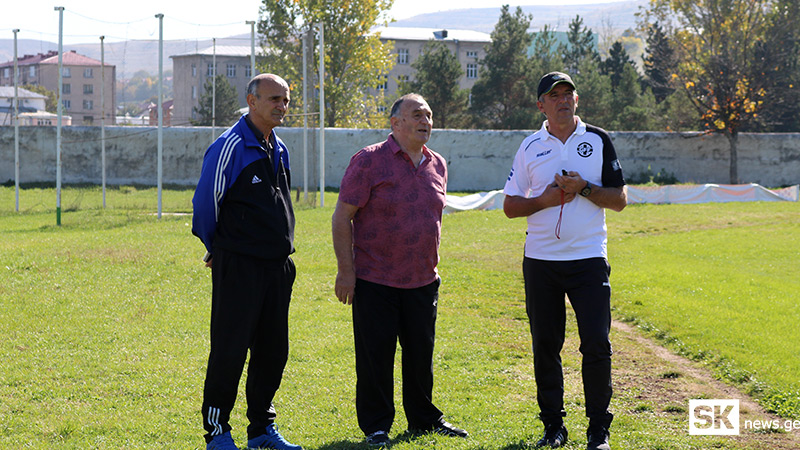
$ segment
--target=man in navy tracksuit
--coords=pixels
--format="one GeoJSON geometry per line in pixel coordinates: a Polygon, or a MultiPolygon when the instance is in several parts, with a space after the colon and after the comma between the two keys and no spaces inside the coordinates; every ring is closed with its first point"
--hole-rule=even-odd
{"type": "Polygon", "coordinates": [[[229,418],[236,399],[239,382],[248,351],[250,355],[246,388],[249,448],[271,448],[285,450],[301,450],[300,446],[289,444],[277,431],[274,424],[276,415],[272,401],[279,386],[288,356],[288,310],[296,271],[289,255],[294,252],[293,242],[295,221],[291,200],[288,150],[272,129],[282,124],[290,98],[289,85],[277,75],[263,74],[252,78],[247,87],[248,112],[218,138],[206,151],[201,174],[193,200],[193,232],[206,246],[206,266],[211,267],[213,288],[209,356],[202,409],[207,449],[237,450],[230,432],[229,418]]]}

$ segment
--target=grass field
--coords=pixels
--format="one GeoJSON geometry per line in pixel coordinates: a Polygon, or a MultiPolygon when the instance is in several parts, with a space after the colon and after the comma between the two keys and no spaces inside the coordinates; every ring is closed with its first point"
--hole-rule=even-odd
{"type": "MultiPolygon", "coordinates": [[[[24,189],[21,195],[21,213],[14,213],[14,188],[0,188],[0,379],[0,448],[61,449],[203,449],[199,407],[208,347],[210,273],[201,264],[202,246],[190,231],[191,190],[164,191],[164,216],[157,220],[155,189],[123,187],[108,190],[108,210],[101,209],[99,188],[66,188],[62,195],[62,226],[56,227],[53,189],[24,189]]],[[[795,348],[800,339],[796,258],[800,250],[800,206],[794,203],[739,203],[694,205],[632,205],[621,213],[608,213],[614,317],[634,324],[672,349],[710,366],[719,377],[735,382],[787,417],[800,417],[800,357],[795,348]]],[[[392,434],[398,450],[420,448],[502,450],[527,449],[540,433],[520,268],[525,224],[493,211],[457,213],[444,218],[440,271],[442,279],[435,366],[435,400],[450,421],[471,431],[468,441],[434,437],[407,438],[397,383],[398,412],[392,434]]],[[[330,241],[330,218],[337,196],[327,192],[324,208],[297,207],[296,263],[299,270],[290,315],[291,355],[276,403],[282,433],[308,449],[363,449],[354,411],[354,372],[350,310],[332,297],[335,262],[330,241]]],[[[750,434],[746,439],[687,436],[686,402],[667,407],[643,401],[635,381],[646,372],[667,373],[653,362],[639,371],[625,358],[640,354],[624,335],[611,336],[619,355],[614,368],[624,380],[611,403],[616,416],[611,442],[614,449],[661,449],[764,448],[771,435],[750,434]]],[[[570,449],[585,447],[579,356],[573,322],[569,322],[564,356],[570,449]]],[[[245,437],[244,403],[240,400],[233,416],[234,435],[241,445],[245,437]]]]}

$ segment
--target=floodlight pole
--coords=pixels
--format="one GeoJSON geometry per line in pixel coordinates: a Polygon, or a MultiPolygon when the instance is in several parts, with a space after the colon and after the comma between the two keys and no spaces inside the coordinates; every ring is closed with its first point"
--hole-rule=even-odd
{"type": "Polygon", "coordinates": [[[104,52],[104,36],[100,36],[101,48],[101,155],[102,177],[102,203],[104,210],[106,207],[106,158],[105,125],[105,75],[104,52]]]}
{"type": "Polygon", "coordinates": [[[212,109],[211,113],[212,125],[212,136],[211,141],[213,142],[216,138],[215,128],[216,112],[216,46],[216,39],[212,37],[212,45],[213,49],[212,58],[212,109]]]}
{"type": "Polygon", "coordinates": [[[163,22],[164,14],[158,14],[154,16],[159,19],[159,56],[158,65],[159,69],[158,88],[158,102],[157,106],[158,128],[157,142],[158,152],[157,177],[158,203],[157,219],[161,219],[162,213],[162,188],[163,166],[163,22]]]}
{"type": "Polygon", "coordinates": [[[302,65],[303,77],[303,92],[302,96],[303,110],[303,120],[304,124],[303,131],[303,179],[304,201],[308,202],[308,154],[307,150],[308,132],[308,97],[307,93],[309,84],[307,76],[307,49],[309,36],[311,36],[312,30],[308,30],[304,35],[302,39],[302,55],[303,61],[302,65]]]}
{"type": "Polygon", "coordinates": [[[246,21],[245,23],[251,26],[251,50],[250,54],[251,72],[251,78],[255,77],[256,73],[255,60],[255,21],[246,21]]]}
{"type": "Polygon", "coordinates": [[[17,37],[17,33],[21,30],[17,29],[13,30],[14,36],[14,109],[15,157],[15,211],[19,213],[19,169],[20,165],[19,160],[19,107],[18,84],[18,68],[17,37]]]}
{"type": "Polygon", "coordinates": [[[61,225],[61,156],[62,136],[61,138],[63,106],[62,104],[63,88],[63,15],[64,7],[54,7],[54,10],[59,12],[58,56],[58,94],[57,113],[56,166],[56,216],[57,226],[61,225]]]}
{"type": "Polygon", "coordinates": [[[325,172],[325,143],[324,139],[325,125],[325,108],[324,85],[324,27],[322,22],[318,23],[319,35],[319,80],[320,100],[319,109],[320,113],[319,134],[320,179],[320,206],[324,207],[325,172]]]}

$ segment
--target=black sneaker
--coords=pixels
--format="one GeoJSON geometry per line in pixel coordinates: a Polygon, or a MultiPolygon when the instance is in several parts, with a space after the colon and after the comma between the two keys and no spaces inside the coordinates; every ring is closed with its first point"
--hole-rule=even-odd
{"type": "Polygon", "coordinates": [[[447,422],[443,420],[437,424],[433,426],[431,432],[442,435],[452,437],[456,437],[467,438],[468,434],[465,430],[458,428],[447,422]]]}
{"type": "Polygon", "coordinates": [[[543,437],[536,443],[535,447],[538,448],[546,447],[555,448],[560,448],[566,444],[568,437],[568,432],[566,428],[563,424],[546,426],[545,428],[543,437]]]}
{"type": "Polygon", "coordinates": [[[607,428],[602,426],[594,427],[590,426],[587,432],[587,450],[611,450],[608,442],[609,432],[607,428]]]}
{"type": "Polygon", "coordinates": [[[365,437],[365,443],[371,446],[378,447],[386,447],[389,445],[390,441],[387,431],[380,430],[370,434],[365,437]]]}

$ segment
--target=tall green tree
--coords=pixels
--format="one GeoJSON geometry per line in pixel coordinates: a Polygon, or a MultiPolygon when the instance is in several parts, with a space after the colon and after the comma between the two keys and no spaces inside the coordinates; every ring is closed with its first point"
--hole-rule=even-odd
{"type": "Polygon", "coordinates": [[[537,80],[543,74],[532,74],[530,62],[526,52],[532,41],[532,37],[527,31],[533,16],[523,13],[519,6],[513,15],[509,12],[509,8],[506,4],[501,10],[501,15],[491,35],[492,41],[486,48],[486,55],[482,62],[479,78],[472,89],[472,102],[470,110],[475,125],[481,128],[508,129],[531,129],[538,118],[536,103],[536,88],[531,89],[533,77],[537,80]]]}
{"type": "Polygon", "coordinates": [[[596,37],[591,29],[585,26],[582,18],[577,15],[569,24],[567,34],[568,44],[562,44],[560,48],[566,69],[570,74],[577,74],[582,61],[586,59],[590,59],[596,62],[600,62],[600,57],[596,47],[596,37]]]}
{"type": "Polygon", "coordinates": [[[196,119],[191,120],[191,123],[196,126],[212,126],[212,111],[216,111],[213,117],[216,126],[230,126],[238,120],[239,116],[238,112],[239,108],[238,99],[236,88],[230,84],[224,74],[219,74],[214,78],[208,78],[204,86],[204,90],[199,99],[199,105],[193,109],[197,115],[196,119]],[[213,90],[212,80],[216,80],[216,91],[213,90]]]}
{"type": "Polygon", "coordinates": [[[450,51],[442,41],[429,40],[424,46],[421,55],[411,66],[416,70],[415,80],[402,84],[403,93],[416,92],[424,97],[434,113],[434,125],[438,128],[454,128],[466,126],[466,113],[468,105],[468,91],[460,88],[459,81],[464,72],[455,54],[450,51]]]}
{"type": "Polygon", "coordinates": [[[677,66],[678,62],[676,53],[662,26],[657,22],[646,27],[647,33],[646,44],[646,54],[643,60],[643,65],[645,76],[645,82],[651,89],[656,99],[659,103],[665,100],[675,89],[672,75],[677,73],[677,66]]]}
{"type": "MultiPolygon", "coordinates": [[[[370,103],[369,93],[375,86],[375,80],[389,72],[392,66],[391,43],[383,44],[370,30],[379,23],[386,23],[385,14],[391,7],[393,0],[263,0],[258,28],[268,47],[265,58],[266,68],[284,77],[289,83],[293,93],[300,88],[302,81],[302,34],[314,28],[318,24],[322,24],[324,32],[324,59],[325,120],[328,127],[354,127],[366,125],[376,106],[370,103]]],[[[313,54],[313,63],[309,72],[313,73],[319,62],[318,45],[307,50],[313,54]]]]}
{"type": "Polygon", "coordinates": [[[616,41],[609,49],[609,56],[601,65],[603,73],[609,76],[611,80],[612,91],[616,91],[626,73],[629,68],[633,68],[633,73],[636,73],[635,65],[620,41],[616,41]]]}
{"type": "Polygon", "coordinates": [[[650,10],[654,16],[674,21],[673,37],[682,55],[677,74],[692,103],[702,116],[706,131],[725,135],[729,143],[729,183],[739,183],[738,164],[738,138],[741,131],[750,128],[756,129],[762,122],[761,113],[767,104],[767,96],[781,96],[781,89],[789,88],[781,82],[786,79],[780,72],[785,66],[777,62],[797,58],[795,42],[785,43],[796,38],[797,16],[792,16],[791,2],[764,0],[653,0],[650,10]],[[786,14],[771,14],[774,8],[786,7],[786,14]]]}
{"type": "Polygon", "coordinates": [[[533,42],[533,51],[530,57],[532,78],[538,83],[537,75],[539,77],[545,74],[554,71],[563,71],[564,63],[558,50],[557,39],[555,33],[549,25],[545,25],[541,31],[534,33],[533,42]]]}

